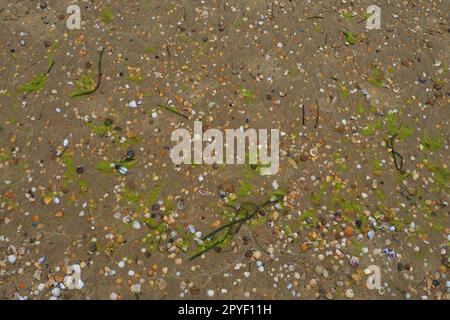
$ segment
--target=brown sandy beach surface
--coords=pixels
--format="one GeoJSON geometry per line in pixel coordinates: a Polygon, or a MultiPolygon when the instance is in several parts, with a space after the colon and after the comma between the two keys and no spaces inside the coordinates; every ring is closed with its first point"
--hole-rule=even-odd
{"type": "Polygon", "coordinates": [[[223,0],[201,1],[15,1],[1,0],[0,13],[0,299],[449,299],[450,237],[449,202],[450,1],[371,1],[223,0]],[[275,175],[261,176],[261,165],[187,164],[175,166],[170,157],[172,131],[177,128],[193,129],[194,120],[202,120],[203,129],[280,129],[280,167],[275,175]],[[367,6],[376,4],[381,8],[381,29],[366,30],[367,6]],[[81,30],[68,30],[66,8],[75,3],[81,10],[81,30]],[[380,287],[370,287],[368,268],[380,270],[380,287]]]}

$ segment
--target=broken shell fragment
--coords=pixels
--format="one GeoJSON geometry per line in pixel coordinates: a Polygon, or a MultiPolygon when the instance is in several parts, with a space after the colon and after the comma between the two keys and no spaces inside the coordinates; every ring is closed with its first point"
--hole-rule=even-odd
{"type": "Polygon", "coordinates": [[[312,157],[316,157],[318,155],[318,151],[317,148],[314,148],[310,149],[309,153],[312,157]]]}

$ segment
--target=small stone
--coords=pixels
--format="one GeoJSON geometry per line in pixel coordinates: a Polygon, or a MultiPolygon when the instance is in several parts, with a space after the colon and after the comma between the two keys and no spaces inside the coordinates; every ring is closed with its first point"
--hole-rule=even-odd
{"type": "Polygon", "coordinates": [[[18,258],[14,255],[10,255],[6,258],[8,259],[8,263],[12,265],[15,264],[15,263],[17,259],[18,258]]]}
{"type": "Polygon", "coordinates": [[[58,287],[54,287],[56,288],[53,288],[51,292],[54,297],[59,297],[61,293],[61,289],[58,287]]]}
{"type": "Polygon", "coordinates": [[[106,119],[105,120],[103,124],[108,127],[112,126],[113,122],[113,120],[112,120],[108,118],[106,119]]]}
{"type": "Polygon", "coordinates": [[[50,196],[46,196],[45,198],[44,196],[43,202],[45,205],[49,205],[52,201],[54,199],[50,196]]]}
{"type": "Polygon", "coordinates": [[[352,299],[354,297],[354,293],[352,289],[350,288],[345,291],[345,296],[348,298],[352,299]]]}
{"type": "Polygon", "coordinates": [[[208,291],[207,289],[207,294],[209,297],[213,297],[215,294],[214,290],[209,289],[208,291]]]}
{"type": "Polygon", "coordinates": [[[135,220],[132,224],[133,229],[138,230],[141,228],[141,222],[140,224],[139,220],[135,220]]]}
{"type": "Polygon", "coordinates": [[[128,150],[126,156],[126,158],[130,160],[134,159],[135,155],[134,151],[132,150],[128,150]]]}
{"type": "Polygon", "coordinates": [[[407,193],[411,196],[416,196],[417,192],[417,189],[413,187],[408,187],[407,189],[407,193]]]}
{"type": "Polygon", "coordinates": [[[351,227],[346,227],[344,230],[344,234],[346,237],[350,237],[353,236],[354,232],[353,228],[351,227]]]}
{"type": "Polygon", "coordinates": [[[324,267],[321,265],[317,265],[314,269],[314,271],[316,274],[317,275],[321,276],[324,270],[324,267]]]}
{"type": "Polygon", "coordinates": [[[130,289],[132,293],[139,293],[141,290],[141,285],[139,284],[135,284],[131,286],[130,289]]]}
{"type": "Polygon", "coordinates": [[[272,183],[272,187],[275,191],[276,190],[279,188],[279,185],[277,181],[275,179],[272,183]]]}
{"type": "Polygon", "coordinates": [[[423,84],[426,83],[427,80],[425,76],[423,75],[419,75],[418,80],[419,82],[423,84]]]}
{"type": "Polygon", "coordinates": [[[357,266],[358,268],[360,261],[359,263],[359,258],[354,256],[352,256],[349,262],[350,262],[351,265],[356,268],[357,266]]]}
{"type": "Polygon", "coordinates": [[[261,259],[262,255],[260,251],[259,250],[255,250],[252,255],[252,257],[256,260],[257,260],[261,259]]]}
{"type": "Polygon", "coordinates": [[[308,155],[304,153],[300,155],[300,160],[303,161],[307,161],[309,157],[308,156],[308,155]]]}

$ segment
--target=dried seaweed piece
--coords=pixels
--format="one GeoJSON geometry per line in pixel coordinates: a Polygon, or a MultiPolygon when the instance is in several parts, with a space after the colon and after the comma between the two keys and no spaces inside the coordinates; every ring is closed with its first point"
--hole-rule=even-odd
{"type": "Polygon", "coordinates": [[[393,157],[395,166],[397,171],[401,171],[403,167],[403,158],[394,148],[394,139],[396,138],[398,134],[394,134],[396,135],[391,136],[387,142],[387,146],[391,149],[391,153],[393,157]],[[397,158],[401,159],[400,160],[400,163],[398,163],[397,158]]]}
{"type": "Polygon", "coordinates": [[[103,76],[102,69],[102,62],[104,50],[104,48],[102,48],[99,53],[98,68],[98,80],[96,86],[91,90],[87,90],[82,92],[78,92],[71,95],[73,97],[77,97],[91,94],[96,92],[100,86],[101,82],[102,74],[103,76]]]}

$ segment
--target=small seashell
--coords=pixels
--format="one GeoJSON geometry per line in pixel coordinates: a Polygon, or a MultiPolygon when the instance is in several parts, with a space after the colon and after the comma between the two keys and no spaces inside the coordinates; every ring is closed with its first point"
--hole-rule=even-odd
{"type": "Polygon", "coordinates": [[[123,175],[126,175],[128,171],[129,170],[125,167],[121,166],[120,168],[119,166],[119,173],[123,175]]]}
{"type": "Polygon", "coordinates": [[[309,153],[312,157],[316,157],[318,155],[318,151],[317,148],[314,148],[310,149],[309,153]]]}

